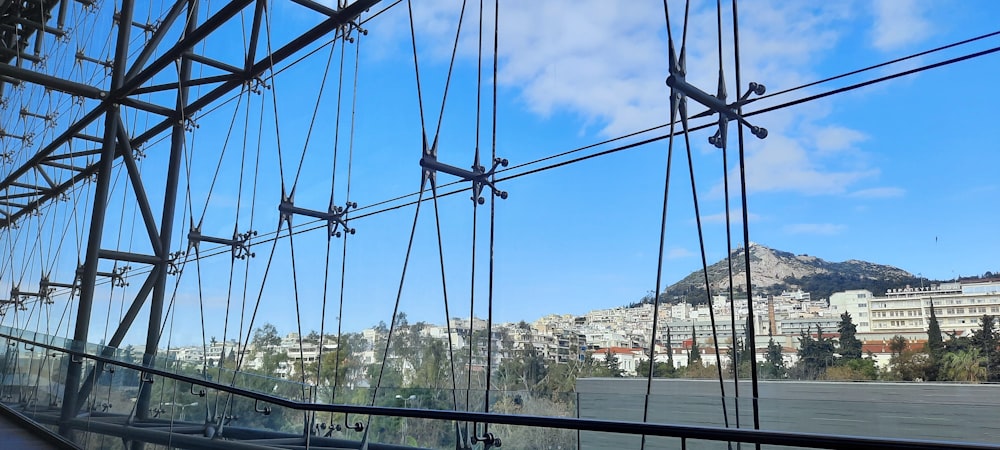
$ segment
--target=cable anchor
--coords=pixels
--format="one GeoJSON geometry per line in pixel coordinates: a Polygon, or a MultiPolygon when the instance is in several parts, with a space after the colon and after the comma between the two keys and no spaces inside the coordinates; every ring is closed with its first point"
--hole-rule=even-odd
{"type": "Polygon", "coordinates": [[[5,129],[0,128],[0,141],[6,138],[11,138],[19,140],[23,142],[26,147],[30,147],[33,143],[34,135],[33,133],[25,133],[20,135],[9,133],[5,129]]]}
{"type": "Polygon", "coordinates": [[[71,289],[72,291],[71,295],[79,294],[77,290],[79,287],[78,280],[76,280],[72,283],[66,283],[50,282],[48,274],[42,276],[39,282],[39,291],[40,297],[44,300],[46,304],[53,304],[54,302],[51,298],[51,296],[58,288],[71,289]]]}
{"type": "Polygon", "coordinates": [[[96,273],[97,276],[110,278],[113,286],[118,287],[125,287],[130,286],[124,275],[131,270],[131,266],[124,266],[115,268],[110,272],[100,272],[100,271],[96,273]]]}
{"type": "Polygon", "coordinates": [[[181,273],[181,265],[177,263],[179,259],[186,254],[184,251],[177,251],[169,254],[168,257],[166,272],[169,275],[175,276],[181,273]]]}
{"type": "Polygon", "coordinates": [[[666,80],[666,84],[671,88],[671,103],[678,102],[686,111],[685,100],[690,98],[708,108],[708,112],[696,116],[719,114],[718,123],[719,128],[713,136],[709,137],[708,142],[718,148],[725,148],[728,125],[728,121],[735,121],[748,127],[751,133],[759,139],[765,139],[768,133],[766,129],[749,123],[740,112],[740,108],[749,102],[750,95],[755,94],[759,96],[766,92],[765,85],[751,82],[748,89],[736,102],[726,104],[727,91],[721,70],[716,95],[712,95],[686,82],[686,58],[683,48],[679,59],[671,45],[670,52],[670,73],[666,80]]]}
{"type": "Polygon", "coordinates": [[[261,76],[257,76],[250,79],[246,81],[247,89],[251,92],[257,94],[261,94],[265,90],[271,89],[271,86],[267,84],[261,76]]]}
{"type": "MultiPolygon", "coordinates": [[[[148,23],[143,23],[135,21],[131,21],[131,25],[142,30],[145,33],[151,34],[155,32],[159,25],[160,20],[158,20],[152,24],[148,23]]],[[[115,12],[113,15],[113,22],[116,24],[120,24],[121,20],[120,12],[115,12]]]]}
{"type": "Polygon", "coordinates": [[[84,52],[82,48],[78,48],[78,49],[75,55],[76,63],[82,66],[84,61],[100,65],[104,67],[107,71],[113,67],[113,62],[110,60],[101,60],[87,56],[84,52]]]}
{"type": "Polygon", "coordinates": [[[241,233],[234,231],[232,238],[230,239],[201,235],[201,223],[197,226],[192,225],[188,235],[189,247],[197,249],[201,242],[208,242],[222,245],[231,246],[232,259],[245,259],[255,257],[255,253],[250,250],[250,240],[257,235],[257,231],[251,230],[241,233]]]}
{"type": "Polygon", "coordinates": [[[363,28],[355,21],[348,21],[348,22],[340,26],[340,35],[346,40],[350,43],[355,43],[355,38],[351,35],[355,30],[362,35],[368,36],[368,30],[363,28]]]}
{"type": "Polygon", "coordinates": [[[16,302],[20,306],[20,310],[24,311],[28,310],[25,304],[26,297],[32,297],[42,299],[44,302],[44,296],[42,292],[31,292],[21,291],[18,286],[14,286],[11,290],[10,297],[12,302],[16,302]]]}
{"type": "Polygon", "coordinates": [[[507,200],[508,193],[497,188],[495,184],[495,173],[499,167],[508,167],[509,161],[504,158],[494,158],[491,168],[487,170],[482,165],[474,164],[471,171],[437,161],[437,140],[429,147],[425,136],[423,153],[419,163],[422,168],[422,178],[436,184],[436,173],[440,171],[460,178],[464,181],[472,181],[472,195],[471,199],[481,205],[485,203],[482,193],[485,188],[489,187],[493,195],[507,200]]]}
{"type": "Polygon", "coordinates": [[[32,117],[44,120],[46,128],[51,128],[56,125],[55,120],[56,117],[55,114],[44,114],[34,113],[23,107],[19,113],[22,119],[26,117],[32,117]]]}
{"type": "Polygon", "coordinates": [[[338,206],[330,205],[327,212],[311,210],[294,206],[294,193],[287,196],[282,193],[282,200],[279,204],[278,208],[281,221],[288,221],[290,228],[291,224],[292,216],[296,214],[327,221],[329,236],[342,237],[342,232],[354,235],[356,230],[348,226],[348,221],[347,214],[351,208],[357,208],[357,202],[347,202],[344,207],[338,206]]]}

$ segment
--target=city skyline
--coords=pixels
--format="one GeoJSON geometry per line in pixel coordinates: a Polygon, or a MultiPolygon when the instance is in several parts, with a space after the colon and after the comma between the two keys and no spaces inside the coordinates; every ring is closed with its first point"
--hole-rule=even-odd
{"type": "MultiPolygon", "coordinates": [[[[753,117],[770,132],[766,140],[747,136],[750,239],[773,247],[835,261],[858,259],[892,265],[933,280],[997,270],[990,256],[1000,245],[991,229],[997,211],[984,207],[1000,188],[990,176],[966,176],[968,171],[991,166],[997,155],[988,133],[991,101],[980,93],[996,63],[995,55],[984,56],[753,117]],[[960,125],[963,133],[945,133],[939,127],[960,125]]],[[[360,329],[374,318],[389,321],[396,298],[414,206],[368,215],[379,201],[413,193],[419,186],[420,121],[406,8],[393,8],[368,25],[359,62],[351,201],[359,203],[348,245],[343,313],[339,314],[341,240],[332,240],[330,263],[325,265],[327,240],[320,228],[296,236],[298,287],[290,287],[292,259],[286,237],[277,244],[268,282],[262,281],[271,248],[266,240],[252,248],[257,257],[238,261],[232,281],[226,254],[191,264],[176,285],[174,313],[165,322],[180,340],[201,339],[200,317],[230,318],[228,330],[211,323],[205,335],[232,336],[246,328],[259,298],[259,314],[291,330],[301,316],[304,329],[336,329],[340,315],[345,329],[360,329]],[[242,290],[245,263],[252,282],[242,290]],[[292,305],[296,288],[301,305],[292,305]]],[[[491,152],[491,83],[497,82],[497,155],[516,165],[667,122],[666,39],[660,3],[639,3],[601,15],[585,14],[591,4],[502,5],[497,79],[491,71],[492,36],[483,39],[481,120],[475,118],[478,55],[475,11],[467,10],[439,144],[440,161],[464,168],[471,162],[477,122],[483,154],[491,152]]],[[[498,321],[520,320],[526,311],[579,313],[595,308],[633,302],[655,289],[659,218],[667,142],[657,142],[500,183],[510,198],[497,201],[493,317],[498,321]]],[[[291,186],[300,161],[304,162],[294,204],[319,211],[329,203],[331,182],[335,180],[334,204],[344,205],[346,194],[354,46],[325,48],[269,81],[271,88],[222,105],[218,111],[198,117],[198,152],[192,155],[191,199],[177,219],[174,251],[191,250],[186,241],[192,216],[205,218],[200,232],[219,238],[248,230],[250,186],[238,184],[239,148],[253,144],[257,121],[242,123],[248,108],[264,122],[263,165],[271,171],[260,178],[253,226],[263,237],[277,229],[282,179],[291,186]],[[326,87],[318,111],[329,118],[342,106],[337,172],[331,170],[336,127],[314,127],[306,153],[312,113],[321,86],[326,87]],[[336,101],[339,49],[346,48],[343,99],[336,101]],[[215,167],[225,167],[211,195],[207,192],[215,167]],[[275,114],[281,129],[282,158],[276,155],[275,114]],[[229,138],[229,153],[217,154],[229,138]]],[[[768,94],[994,31],[985,12],[998,8],[990,2],[942,4],[885,2],[831,5],[771,4],[741,11],[742,79],[766,84],[768,94]]],[[[476,292],[475,316],[486,317],[488,204],[479,208],[476,288],[471,288],[471,209],[467,194],[439,198],[451,315],[468,316],[470,293],[476,292]]],[[[434,129],[457,23],[458,1],[414,4],[414,19],[428,128],[434,129]]],[[[400,305],[415,320],[435,321],[444,317],[436,234],[430,202],[420,216],[400,305]]],[[[677,148],[666,232],[664,287],[699,268],[700,255],[684,154],[677,148]]],[[[708,261],[726,255],[721,159],[703,130],[691,136],[708,261]]],[[[752,111],[989,48],[995,37],[758,101],[746,107],[752,111]]],[[[711,91],[717,85],[713,3],[693,2],[688,58],[689,82],[711,91]]],[[[106,225],[106,241],[125,247],[143,232],[127,189],[118,184],[112,191],[124,220],[106,225]]],[[[94,336],[105,337],[138,285],[120,289],[98,288],[94,336]]],[[[276,46],[318,19],[295,5],[281,3],[274,10],[286,26],[273,27],[270,37],[276,46]]],[[[71,278],[84,243],[70,232],[53,275],[64,282],[71,278]]],[[[28,274],[8,282],[26,289],[37,284],[39,255],[25,250],[28,274]]],[[[155,168],[167,154],[162,144],[147,147],[144,164],[155,168]]],[[[593,149],[598,151],[662,134],[663,128],[593,149]]],[[[723,61],[730,99],[736,90],[732,59],[723,61]]],[[[209,45],[220,55],[240,40],[209,45]]],[[[734,247],[742,240],[739,222],[733,219],[734,247]]],[[[728,27],[724,32],[724,54],[733,52],[728,27]]],[[[57,314],[51,323],[31,326],[68,326],[57,314]]],[[[734,176],[735,151],[731,151],[728,172],[734,176]]],[[[131,333],[128,342],[145,339],[141,332],[131,333]]],[[[152,185],[163,175],[146,171],[152,185]]],[[[450,175],[438,174],[442,184],[455,180],[450,175]]],[[[54,308],[71,305],[63,296],[54,308]]],[[[743,212],[732,200],[733,217],[743,212]]],[[[484,29],[493,20],[486,10],[484,29]]]]}

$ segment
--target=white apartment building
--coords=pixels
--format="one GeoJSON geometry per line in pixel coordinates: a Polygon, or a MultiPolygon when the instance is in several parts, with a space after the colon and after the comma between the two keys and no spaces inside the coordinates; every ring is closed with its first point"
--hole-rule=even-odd
{"type": "Polygon", "coordinates": [[[985,281],[981,282],[945,283],[928,287],[893,289],[886,293],[885,297],[873,297],[870,302],[870,323],[872,332],[883,333],[898,333],[926,331],[929,321],[931,304],[933,304],[940,328],[945,332],[967,333],[977,329],[981,317],[986,314],[1000,315],[1000,281],[985,281]]]}
{"type": "Polygon", "coordinates": [[[830,308],[838,316],[844,312],[848,312],[851,316],[857,328],[857,332],[862,333],[867,333],[871,331],[870,303],[874,297],[870,291],[866,290],[851,290],[832,294],[829,300],[830,308]]]}

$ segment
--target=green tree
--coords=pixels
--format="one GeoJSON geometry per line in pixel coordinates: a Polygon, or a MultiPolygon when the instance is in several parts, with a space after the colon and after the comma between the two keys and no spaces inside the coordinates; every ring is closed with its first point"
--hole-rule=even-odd
{"type": "Polygon", "coordinates": [[[972,345],[980,350],[981,355],[985,358],[985,365],[987,373],[987,381],[994,381],[1000,380],[1000,351],[998,351],[998,336],[995,330],[996,318],[991,315],[983,315],[980,321],[980,325],[979,329],[974,331],[971,340],[972,345]]]}
{"type": "Polygon", "coordinates": [[[980,354],[980,349],[974,347],[969,349],[957,352],[949,352],[944,355],[941,368],[948,380],[956,381],[977,383],[986,379],[986,368],[985,366],[986,358],[980,354]]]}
{"type": "Polygon", "coordinates": [[[795,374],[797,378],[806,379],[818,379],[835,361],[835,344],[833,339],[824,337],[822,331],[821,327],[817,325],[817,338],[811,337],[810,328],[802,332],[799,338],[800,342],[800,347],[798,353],[799,360],[795,367],[795,374]]]}
{"type": "Polygon", "coordinates": [[[260,370],[262,374],[269,376],[273,376],[279,367],[284,363],[288,361],[287,353],[280,347],[281,339],[274,325],[266,323],[255,330],[252,340],[252,344],[261,357],[262,364],[260,370]]]}
{"type": "Polygon", "coordinates": [[[281,345],[281,339],[274,325],[266,323],[255,330],[251,343],[260,350],[262,347],[277,346],[281,345]]]}
{"type": "Polygon", "coordinates": [[[928,337],[926,345],[927,352],[930,358],[930,371],[929,373],[931,381],[938,379],[938,373],[940,368],[944,350],[944,344],[942,334],[933,302],[931,300],[930,307],[930,314],[928,324],[928,337]]]}
{"type": "MultiPolygon", "coordinates": [[[[674,377],[674,368],[666,362],[653,362],[653,378],[670,378],[674,377]]],[[[639,377],[648,377],[650,370],[650,360],[641,361],[637,366],[636,370],[639,377]]]]}
{"type": "Polygon", "coordinates": [[[749,316],[743,326],[743,338],[737,339],[732,348],[732,352],[735,356],[731,362],[732,368],[741,377],[749,377],[753,366],[752,365],[753,360],[756,356],[755,351],[751,346],[749,336],[754,331],[751,320],[749,316]]]}
{"type": "Polygon", "coordinates": [[[552,364],[549,367],[545,377],[541,382],[542,388],[538,389],[539,393],[546,395],[556,395],[574,392],[577,374],[574,372],[574,368],[568,364],[552,364]]]}
{"type": "Polygon", "coordinates": [[[827,368],[821,378],[828,380],[850,381],[875,380],[878,378],[879,371],[877,366],[872,358],[858,358],[844,361],[840,364],[827,368]]]}
{"type": "Polygon", "coordinates": [[[624,373],[620,366],[620,361],[618,357],[612,353],[610,349],[608,349],[606,354],[605,363],[607,370],[611,377],[623,377],[624,373]]]}
{"type": "Polygon", "coordinates": [[[782,352],[782,347],[776,343],[772,337],[769,341],[764,363],[759,368],[761,376],[767,379],[783,379],[786,375],[786,369],[782,352]]]}
{"type": "Polygon", "coordinates": [[[531,344],[530,327],[526,327],[527,335],[526,339],[527,343],[520,349],[514,351],[510,357],[504,359],[499,366],[495,375],[498,387],[502,390],[523,390],[530,394],[538,394],[539,383],[544,380],[547,373],[547,368],[544,359],[531,344]]]}
{"type": "Polygon", "coordinates": [[[839,344],[839,352],[842,358],[849,360],[860,359],[862,355],[862,342],[856,336],[856,327],[849,313],[845,312],[840,316],[841,320],[838,326],[838,332],[840,333],[839,344]]]}
{"type": "Polygon", "coordinates": [[[667,362],[672,371],[676,367],[674,362],[673,355],[672,343],[671,338],[671,331],[668,325],[666,332],[666,346],[668,358],[667,362]]]}
{"type": "Polygon", "coordinates": [[[692,327],[692,339],[691,348],[688,355],[688,366],[690,366],[697,362],[700,363],[701,361],[701,354],[698,346],[696,333],[694,324],[692,327]]]}
{"type": "Polygon", "coordinates": [[[889,375],[887,378],[905,381],[916,381],[929,380],[934,369],[932,365],[930,355],[924,350],[906,349],[901,352],[893,356],[890,362],[889,375]]]}
{"type": "Polygon", "coordinates": [[[895,335],[890,339],[889,344],[889,348],[892,356],[896,356],[902,354],[906,350],[908,346],[908,342],[906,338],[900,335],[895,335]]]}

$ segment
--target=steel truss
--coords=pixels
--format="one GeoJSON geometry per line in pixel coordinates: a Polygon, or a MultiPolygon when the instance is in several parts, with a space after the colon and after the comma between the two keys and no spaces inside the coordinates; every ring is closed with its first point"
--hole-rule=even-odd
{"type": "MultiPolygon", "coordinates": [[[[276,64],[289,59],[311,44],[349,25],[380,0],[359,0],[336,10],[308,0],[295,1],[326,17],[323,21],[281,47],[258,55],[263,20],[269,3],[265,0],[232,0],[198,24],[200,0],[178,0],[156,26],[133,22],[134,0],[123,0],[115,17],[117,24],[114,58],[105,65],[112,70],[109,86],[101,87],[64,79],[23,67],[23,61],[39,62],[42,39],[35,37],[35,56],[22,53],[36,33],[65,34],[64,21],[68,0],[43,0],[5,3],[0,22],[0,83],[29,83],[91,101],[95,105],[21,165],[13,169],[0,184],[0,229],[15,226],[17,221],[64,194],[82,181],[96,177],[96,187],[85,256],[76,286],[80,296],[73,338],[81,350],[88,337],[99,261],[108,260],[149,265],[151,269],[107,346],[113,348],[118,346],[149,299],[149,320],[143,365],[153,366],[163,313],[166,284],[175,255],[171,250],[182,155],[187,125],[192,115],[235,91],[253,83],[276,64]],[[102,246],[112,171],[118,160],[126,169],[149,240],[151,254],[106,250],[102,246]],[[136,164],[135,151],[169,130],[171,140],[162,207],[157,217],[136,164]],[[199,44],[245,10],[250,10],[252,25],[249,44],[236,63],[220,61],[199,52],[199,44]],[[122,120],[129,109],[152,113],[160,118],[150,126],[131,133],[122,120]],[[140,49],[130,48],[133,27],[153,35],[140,49]],[[196,79],[191,78],[193,64],[199,64],[223,73],[196,79]],[[140,100],[139,95],[157,92],[160,99],[176,99],[169,105],[140,100]],[[95,150],[73,151],[74,140],[101,144],[95,150]],[[191,86],[210,87],[202,96],[189,95],[191,86]],[[57,4],[59,12],[55,27],[45,25],[57,4]],[[83,133],[91,125],[104,131],[100,137],[83,133]],[[151,85],[151,80],[176,78],[175,82],[151,85]],[[38,174],[46,181],[45,185],[34,184],[38,174]],[[179,39],[171,43],[167,37],[179,33],[179,39]]],[[[103,365],[99,365],[83,376],[83,359],[70,360],[59,424],[61,433],[68,434],[103,365]]],[[[150,389],[141,389],[137,404],[138,418],[148,417],[150,389]]],[[[89,58],[78,53],[78,59],[89,58]]]]}
{"type": "MultiPolygon", "coordinates": [[[[84,430],[122,439],[139,448],[145,443],[192,448],[334,448],[353,447],[395,449],[405,447],[311,436],[308,424],[302,434],[291,434],[227,426],[223,440],[210,424],[159,420],[150,409],[153,376],[179,381],[202,388],[253,400],[257,413],[269,414],[270,404],[314,416],[320,412],[425,419],[484,426],[485,448],[500,447],[484,424],[501,424],[679,438],[683,444],[687,439],[822,448],[1000,449],[991,445],[789,433],[740,428],[725,428],[502,414],[486,412],[330,404],[296,400],[170,371],[155,364],[163,318],[168,278],[175,273],[177,256],[172,243],[185,144],[194,116],[240,90],[259,86],[267,72],[332,34],[358,28],[357,18],[380,0],[356,0],[333,9],[311,0],[292,0],[323,18],[319,23],[277,49],[260,50],[269,4],[268,0],[232,0],[202,19],[199,0],[177,0],[155,24],[135,21],[135,0],[121,0],[114,18],[113,57],[107,61],[77,51],[76,60],[105,67],[111,74],[106,84],[95,85],[46,73],[38,68],[44,66],[46,37],[61,39],[67,35],[66,11],[73,2],[90,6],[93,0],[22,0],[0,4],[0,98],[5,86],[35,85],[73,97],[89,108],[8,173],[0,183],[0,229],[11,229],[84,182],[94,181],[90,223],[82,265],[71,283],[53,282],[43,275],[37,291],[13,288],[9,299],[0,300],[0,307],[24,308],[26,296],[46,300],[54,288],[69,289],[79,294],[72,345],[65,347],[13,334],[0,334],[8,343],[46,349],[67,356],[68,366],[62,404],[31,412],[34,421],[57,426],[63,436],[84,430]],[[91,352],[87,346],[98,279],[109,278],[115,283],[124,283],[123,269],[99,271],[101,261],[142,265],[149,269],[103,351],[91,352]],[[150,251],[138,252],[108,249],[104,235],[116,165],[124,168],[150,251]],[[102,371],[118,366],[142,373],[134,416],[83,412],[102,371]],[[241,53],[225,61],[203,52],[201,44],[245,12],[251,19],[249,41],[241,53]],[[139,171],[138,154],[169,132],[170,142],[162,185],[149,186],[139,171]],[[113,354],[149,301],[149,317],[142,363],[117,360],[113,354]],[[129,112],[146,114],[155,119],[145,124],[126,124],[129,112]],[[136,30],[149,36],[142,45],[131,44],[136,30]],[[153,203],[148,192],[163,190],[163,203],[153,203]],[[195,68],[205,68],[210,74],[194,78],[195,68]],[[74,142],[97,147],[81,149],[74,142]]],[[[687,83],[683,44],[678,56],[671,43],[667,84],[671,92],[671,126],[680,121],[687,136],[689,119],[713,116],[718,130],[708,141],[725,151],[730,121],[763,139],[767,129],[750,124],[742,110],[751,95],[763,95],[764,87],[752,82],[744,95],[737,80],[736,101],[729,102],[722,75],[715,95],[687,83]],[[706,112],[689,117],[687,99],[707,108],[706,112]]],[[[471,184],[472,200],[484,205],[483,191],[488,188],[494,197],[508,197],[495,183],[508,160],[494,157],[486,166],[480,165],[478,151],[472,171],[438,161],[436,137],[430,145],[425,136],[420,163],[423,182],[430,181],[436,208],[438,171],[471,184]]],[[[294,205],[294,186],[278,205],[281,223],[288,222],[290,241],[292,216],[308,216],[325,223],[329,236],[355,233],[345,218],[356,202],[314,211],[294,205]]],[[[233,259],[249,258],[252,230],[223,238],[202,234],[201,227],[193,225],[186,238],[194,249],[201,241],[231,247],[233,259]]],[[[53,123],[53,116],[22,108],[19,115],[53,123]]],[[[0,139],[18,139],[29,145],[32,136],[8,134],[0,129],[0,139]]],[[[462,433],[456,431],[460,448],[469,448],[462,433]]],[[[753,390],[755,429],[757,391],[753,390]]]]}

